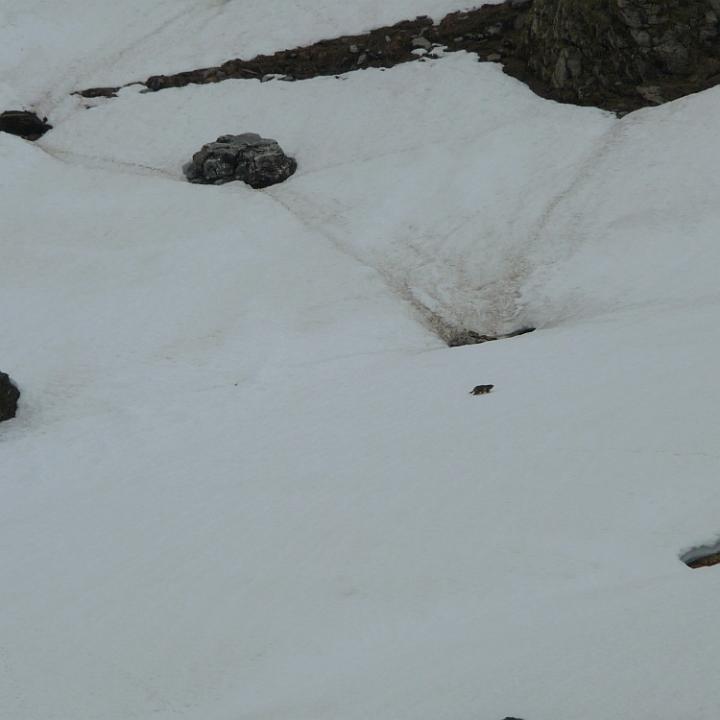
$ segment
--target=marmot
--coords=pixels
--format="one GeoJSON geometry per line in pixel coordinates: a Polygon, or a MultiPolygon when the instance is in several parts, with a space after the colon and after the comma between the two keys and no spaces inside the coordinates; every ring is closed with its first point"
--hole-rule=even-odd
{"type": "Polygon", "coordinates": [[[491,383],[486,385],[478,385],[473,388],[469,393],[473,395],[478,395],[487,394],[491,392],[494,387],[491,383]]]}

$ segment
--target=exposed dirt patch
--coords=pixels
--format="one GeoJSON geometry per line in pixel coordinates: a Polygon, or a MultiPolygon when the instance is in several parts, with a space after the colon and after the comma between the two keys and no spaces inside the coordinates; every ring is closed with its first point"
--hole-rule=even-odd
{"type": "Polygon", "coordinates": [[[424,326],[451,348],[475,345],[509,339],[534,332],[537,328],[529,326],[524,326],[508,332],[497,332],[513,322],[508,319],[493,322],[490,327],[494,332],[479,332],[456,318],[451,320],[440,310],[431,308],[423,302],[405,285],[399,287],[388,278],[388,284],[405,300],[413,307],[424,326]]]}

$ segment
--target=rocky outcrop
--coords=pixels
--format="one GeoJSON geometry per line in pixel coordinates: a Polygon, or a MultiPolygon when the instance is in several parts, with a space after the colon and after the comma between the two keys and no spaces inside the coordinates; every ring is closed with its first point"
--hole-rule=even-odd
{"type": "MultiPolygon", "coordinates": [[[[720,84],[720,0],[506,0],[507,2],[451,13],[436,24],[428,17],[420,17],[358,35],[344,36],[249,59],[234,58],[220,65],[190,70],[170,75],[154,75],[139,84],[152,91],[195,84],[215,83],[234,78],[299,80],[371,68],[387,68],[433,56],[434,48],[475,53],[479,60],[501,63],[505,72],[522,81],[541,96],[564,102],[595,106],[622,113],[670,100],[720,84]]],[[[77,92],[87,98],[112,97],[119,88],[100,87],[77,92]]]]}
{"type": "Polygon", "coordinates": [[[720,565],[720,539],[713,542],[692,548],[679,557],[689,568],[696,569],[720,565]]]}
{"type": "MultiPolygon", "coordinates": [[[[512,58],[514,51],[514,40],[530,5],[531,0],[510,0],[499,5],[485,5],[474,10],[451,13],[435,25],[430,17],[424,16],[375,29],[369,32],[319,41],[311,45],[282,50],[270,55],[261,55],[248,59],[234,58],[220,65],[190,70],[170,75],[153,75],[140,84],[153,91],[196,84],[215,83],[230,79],[253,79],[261,81],[277,78],[285,80],[300,80],[323,76],[330,76],[368,68],[389,68],[407,62],[419,60],[436,45],[442,45],[452,51],[463,50],[477,53],[479,58],[497,62],[504,58],[512,58]]],[[[113,87],[100,87],[81,90],[77,94],[87,98],[111,97],[121,88],[113,87]]]]}
{"type": "Polygon", "coordinates": [[[720,565],[720,551],[712,554],[686,561],[687,566],[693,569],[698,569],[706,567],[710,567],[720,565]]]}
{"type": "Polygon", "coordinates": [[[17,405],[20,395],[18,388],[12,382],[7,374],[0,372],[0,422],[14,418],[17,410],[17,405]]]}
{"type": "Polygon", "coordinates": [[[190,182],[204,184],[222,184],[233,181],[242,181],[256,189],[267,187],[282,182],[292,175],[297,169],[296,161],[286,155],[275,140],[263,138],[254,132],[238,135],[225,135],[218,138],[216,142],[207,144],[193,156],[192,161],[184,166],[183,171],[190,182]]]}
{"type": "Polygon", "coordinates": [[[534,0],[521,45],[521,52],[529,74],[535,82],[546,86],[544,94],[562,100],[622,110],[650,104],[657,104],[713,85],[720,81],[720,0],[545,0],[534,0]]]}
{"type": "Polygon", "coordinates": [[[33,112],[12,110],[0,113],[0,131],[20,136],[29,140],[36,140],[53,127],[47,123],[47,118],[41,119],[33,112]]]}

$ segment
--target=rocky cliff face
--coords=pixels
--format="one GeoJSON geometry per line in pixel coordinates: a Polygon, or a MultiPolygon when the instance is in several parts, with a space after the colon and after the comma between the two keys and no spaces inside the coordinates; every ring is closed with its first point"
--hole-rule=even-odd
{"type": "Polygon", "coordinates": [[[628,110],[643,104],[660,103],[716,84],[720,79],[720,0],[533,0],[522,42],[522,50],[529,74],[548,87],[548,93],[562,100],[623,109],[623,97],[628,110]]]}

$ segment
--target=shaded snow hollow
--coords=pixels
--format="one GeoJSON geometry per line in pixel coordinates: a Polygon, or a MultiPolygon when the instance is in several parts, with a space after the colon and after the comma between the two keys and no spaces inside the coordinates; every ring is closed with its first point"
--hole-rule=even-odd
{"type": "MultiPolygon", "coordinates": [[[[12,720],[238,720],[482,719],[716,720],[720,711],[715,665],[720,639],[715,620],[720,572],[690,572],[678,555],[717,535],[718,389],[716,381],[720,196],[717,89],[618,120],[606,113],[545,102],[495,68],[461,52],[435,61],[298,83],[226,83],[146,95],[130,89],[88,111],[77,98],[64,98],[52,116],[56,127],[34,145],[0,133],[2,245],[0,296],[4,313],[2,366],[23,387],[22,413],[0,428],[3,500],[0,510],[0,708],[12,720]],[[203,188],[184,182],[180,163],[209,138],[250,129],[278,139],[300,168],[286,183],[258,192],[239,184],[203,188]],[[448,350],[427,325],[432,316],[493,334],[532,324],[538,332],[500,342],[448,350]],[[496,385],[482,398],[467,394],[478,384],[496,385]]],[[[243,27],[279,48],[289,27],[248,6],[243,27]]],[[[337,2],[297,4],[297,36],[312,35],[313,10],[352,21],[337,2]]],[[[165,33],[141,41],[129,32],[114,37],[112,48],[163,48],[176,53],[165,33]]],[[[13,10],[4,7],[4,36],[44,39],[13,10]]],[[[204,2],[192,14],[209,22],[235,5],[204,2]]],[[[65,0],[66,17],[92,25],[85,2],[65,0]]],[[[359,25],[375,25],[374,3],[354,3],[359,25]]],[[[139,22],[125,6],[114,9],[121,32],[139,22]]],[[[26,64],[32,87],[53,59],[26,64]]],[[[7,74],[5,91],[21,97],[20,74],[7,74]]],[[[29,4],[43,29],[54,17],[29,4]]]]}

